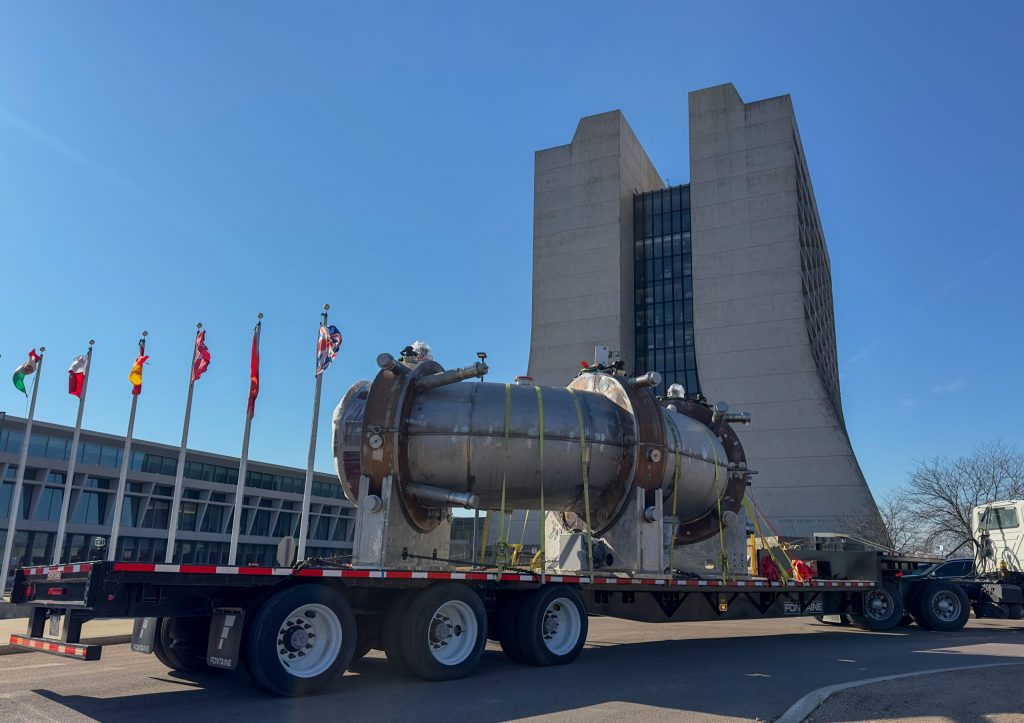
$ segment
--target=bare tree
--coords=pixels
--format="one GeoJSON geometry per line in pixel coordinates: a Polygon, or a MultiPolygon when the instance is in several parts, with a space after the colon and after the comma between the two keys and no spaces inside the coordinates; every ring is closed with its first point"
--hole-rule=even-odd
{"type": "Polygon", "coordinates": [[[903,554],[919,552],[923,550],[927,534],[917,517],[909,509],[905,492],[900,488],[891,491],[877,501],[877,510],[865,510],[847,519],[847,527],[852,535],[883,548],[903,554]]]}
{"type": "Polygon", "coordinates": [[[934,458],[918,462],[907,483],[901,491],[901,497],[906,513],[911,516],[911,526],[919,526],[919,539],[925,549],[934,550],[941,546],[948,553],[969,541],[973,543],[971,536],[971,511],[976,506],[994,501],[1021,498],[1024,494],[1024,454],[1000,440],[980,447],[970,455],[956,458],[934,458]]]}

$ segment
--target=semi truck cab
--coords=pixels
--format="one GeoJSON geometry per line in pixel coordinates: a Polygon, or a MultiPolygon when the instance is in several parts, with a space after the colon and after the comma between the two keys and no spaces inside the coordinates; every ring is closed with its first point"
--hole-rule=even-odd
{"type": "Polygon", "coordinates": [[[979,577],[995,576],[1017,584],[1024,583],[1024,506],[1024,500],[1011,500],[990,503],[975,507],[972,513],[972,535],[977,542],[976,567],[979,577]]]}

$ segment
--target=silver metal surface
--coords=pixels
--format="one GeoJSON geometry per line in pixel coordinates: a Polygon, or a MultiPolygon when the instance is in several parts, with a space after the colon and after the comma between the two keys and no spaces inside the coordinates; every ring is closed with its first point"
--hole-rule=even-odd
{"type": "Polygon", "coordinates": [[[637,377],[633,380],[632,385],[637,388],[645,388],[658,386],[662,380],[661,374],[655,371],[651,371],[637,377]]]}
{"type": "Polygon", "coordinates": [[[446,372],[437,364],[409,369],[384,353],[377,358],[382,370],[374,382],[357,382],[334,413],[334,453],[339,477],[348,497],[355,501],[359,475],[370,476],[369,492],[379,494],[380,479],[390,474],[395,492],[414,527],[427,533],[452,504],[489,510],[538,509],[543,488],[544,509],[563,512],[575,530],[589,514],[592,529],[600,536],[628,511],[636,489],[639,520],[658,494],[665,513],[680,520],[680,541],[688,544],[718,533],[718,515],[727,509],[738,509],[748,475],[740,445],[726,423],[727,404],[714,409],[682,400],[668,408],[658,405],[649,384],[661,381],[653,372],[636,379],[594,371],[582,374],[567,388],[458,381],[480,375],[488,369],[482,362],[446,372]],[[538,395],[543,400],[543,431],[538,395]]]}
{"type": "Polygon", "coordinates": [[[479,498],[474,494],[466,492],[456,492],[428,485],[416,484],[410,484],[405,487],[407,492],[423,502],[444,506],[458,506],[470,509],[479,508],[479,498]]]}
{"type": "Polygon", "coordinates": [[[478,362],[472,365],[433,374],[421,378],[416,381],[416,390],[423,391],[470,379],[485,376],[490,369],[482,362],[478,362]]]}

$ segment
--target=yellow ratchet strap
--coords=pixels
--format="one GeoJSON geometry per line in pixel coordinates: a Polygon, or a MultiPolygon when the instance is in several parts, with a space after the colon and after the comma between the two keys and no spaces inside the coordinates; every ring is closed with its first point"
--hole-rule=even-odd
{"type": "Polygon", "coordinates": [[[586,442],[586,437],[583,414],[579,399],[574,390],[570,388],[567,390],[574,402],[580,433],[581,456],[585,512],[587,554],[589,575],[593,578],[593,540],[590,509],[589,486],[589,476],[590,452],[586,442]]]}
{"type": "Polygon", "coordinates": [[[540,482],[540,543],[538,551],[541,582],[544,582],[545,567],[546,517],[544,494],[544,411],[542,390],[540,386],[535,386],[538,406],[539,434],[539,460],[540,482]]]}
{"type": "Polygon", "coordinates": [[[508,532],[506,521],[506,488],[509,451],[511,404],[511,385],[506,382],[505,387],[504,441],[504,457],[500,509],[500,517],[499,540],[497,547],[496,561],[499,569],[499,577],[508,560],[508,532]]]}

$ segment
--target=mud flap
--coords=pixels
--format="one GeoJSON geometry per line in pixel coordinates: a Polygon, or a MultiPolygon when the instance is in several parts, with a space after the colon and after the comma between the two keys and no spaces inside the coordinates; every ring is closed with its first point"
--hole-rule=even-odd
{"type": "Polygon", "coordinates": [[[207,664],[214,668],[229,670],[237,668],[242,637],[244,610],[237,608],[221,608],[214,611],[210,626],[207,654],[207,664]]]}
{"type": "Polygon", "coordinates": [[[158,618],[152,617],[145,618],[136,618],[134,622],[130,648],[132,652],[148,654],[152,654],[155,637],[158,626],[158,618]]]}

